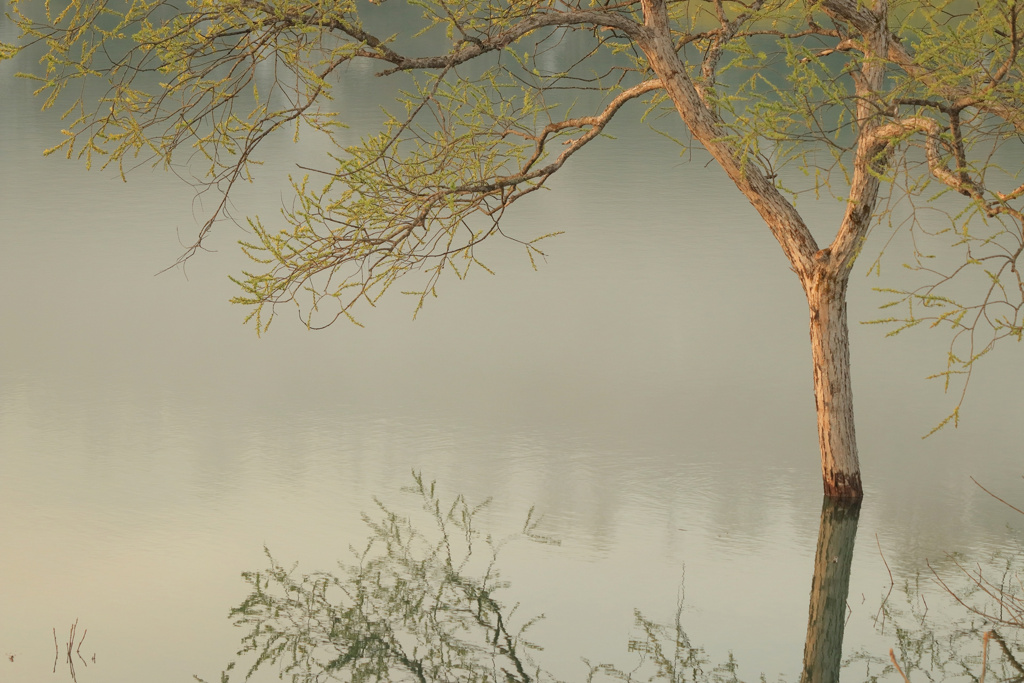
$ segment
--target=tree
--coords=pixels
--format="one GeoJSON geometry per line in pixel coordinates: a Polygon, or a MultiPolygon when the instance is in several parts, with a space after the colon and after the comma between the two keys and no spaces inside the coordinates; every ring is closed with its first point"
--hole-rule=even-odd
{"type": "MultiPolygon", "coordinates": [[[[688,144],[705,149],[771,230],[804,288],[808,304],[824,489],[830,497],[862,496],[851,390],[846,295],[851,269],[874,220],[949,242],[944,259],[932,260],[931,245],[915,247],[909,265],[934,277],[918,289],[893,292],[906,313],[883,320],[899,330],[927,321],[953,332],[944,378],[969,380],[974,362],[1002,337],[1021,337],[1024,288],[1016,265],[1024,248],[1023,216],[1015,204],[1024,194],[1013,168],[1004,168],[1023,129],[1019,10],[1014,0],[511,0],[419,0],[377,8],[348,0],[79,0],[43,7],[12,0],[12,14],[24,35],[6,54],[40,42],[45,52],[38,80],[49,107],[72,82],[97,79],[108,84],[100,101],[75,100],[63,143],[52,149],[124,170],[143,154],[170,167],[184,155],[221,200],[182,259],[195,254],[217,219],[225,216],[232,187],[250,177],[259,144],[280,129],[314,129],[338,147],[329,165],[292,182],[296,198],[282,230],[251,218],[252,239],[242,247],[259,267],[237,279],[258,333],[268,328],[280,304],[294,303],[308,326],[321,327],[377,301],[399,278],[418,272],[416,291],[421,306],[447,269],[464,278],[480,242],[501,235],[521,242],[532,259],[541,240],[504,235],[501,220],[512,204],[541,187],[618,116],[670,113],[685,125],[688,144]],[[323,106],[348,62],[375,61],[382,77],[398,78],[403,91],[378,133],[347,149],[339,143],[337,118],[323,106]],[[829,246],[819,246],[796,204],[821,197],[842,200],[846,209],[829,246]],[[384,20],[395,10],[418,12],[420,31],[392,36],[384,20]],[[552,71],[541,57],[555,44],[571,41],[574,57],[552,71]],[[920,220],[915,201],[922,197],[947,216],[945,225],[920,220]],[[807,184],[790,186],[787,165],[806,172],[807,184]]],[[[958,419],[960,403],[946,421],[958,419]]]]}

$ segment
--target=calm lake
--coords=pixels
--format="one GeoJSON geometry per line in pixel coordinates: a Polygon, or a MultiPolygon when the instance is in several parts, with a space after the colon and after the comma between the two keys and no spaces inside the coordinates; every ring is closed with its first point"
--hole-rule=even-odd
{"type": "MultiPolygon", "coordinates": [[[[777,244],[746,202],[698,153],[685,157],[650,130],[621,125],[540,193],[516,205],[505,228],[524,238],[559,230],[537,272],[517,244],[493,242],[482,253],[494,276],[478,269],[464,283],[451,278],[413,321],[413,300],[395,292],[353,324],[308,333],[292,315],[283,315],[262,339],[241,323],[246,311],[227,302],[237,289],[227,278],[246,266],[235,242],[247,235],[238,224],[219,223],[208,246],[182,270],[162,271],[178,257],[209,209],[178,177],[143,165],[128,181],[41,152],[60,140],[60,120],[31,98],[32,84],[12,76],[33,66],[25,59],[0,65],[0,495],[0,682],[71,681],[64,648],[77,619],[75,674],[78,683],[171,683],[218,679],[243,635],[227,615],[248,593],[240,574],[268,566],[263,548],[300,573],[332,569],[368,536],[359,512],[374,510],[374,497],[413,515],[419,504],[404,492],[416,470],[450,496],[494,500],[479,522],[497,537],[515,534],[533,506],[543,533],[559,543],[512,542],[502,551],[503,602],[545,619],[531,629],[538,663],[566,682],[586,680],[587,660],[628,670],[637,662],[635,609],[658,623],[679,624],[714,667],[734,657],[739,678],[797,681],[801,675],[822,507],[805,299],[777,244]]],[[[853,543],[844,620],[842,681],[901,680],[888,666],[891,647],[910,665],[910,680],[975,680],[981,671],[983,621],[974,635],[950,636],[952,625],[970,614],[934,581],[933,569],[954,588],[968,586],[953,557],[1001,581],[1007,558],[1019,560],[1024,519],[977,487],[971,478],[1020,507],[1024,499],[1020,348],[1007,346],[983,361],[969,391],[961,426],[921,439],[956,403],[930,375],[944,368],[946,337],[922,329],[886,340],[880,328],[855,324],[851,332],[858,435],[867,496],[843,546],[853,543]]],[[[274,217],[287,196],[284,174],[321,152],[315,140],[283,138],[266,146],[259,182],[235,195],[234,214],[274,217]]],[[[882,298],[871,289],[902,282],[900,237],[880,277],[863,275],[889,235],[878,229],[851,280],[850,321],[876,319],[882,298]]],[[[336,104],[356,130],[379,117],[380,92],[369,69],[353,68],[336,104]]],[[[843,207],[830,203],[808,211],[816,233],[828,235],[843,207]]],[[[999,631],[1020,657],[1019,633],[999,631]]],[[[4,22],[0,39],[14,39],[13,27],[4,22]]],[[[990,667],[1006,656],[992,647],[990,667]]]]}

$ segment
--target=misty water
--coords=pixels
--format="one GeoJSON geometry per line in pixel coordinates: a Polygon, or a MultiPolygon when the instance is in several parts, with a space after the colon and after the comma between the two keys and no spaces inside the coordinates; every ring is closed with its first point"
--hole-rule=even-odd
{"type": "MultiPolygon", "coordinates": [[[[368,535],[359,512],[374,509],[374,496],[414,515],[418,503],[402,492],[416,470],[446,495],[493,501],[480,522],[496,536],[515,535],[534,506],[544,535],[558,543],[512,542],[502,551],[503,599],[525,615],[546,615],[531,631],[539,662],[566,682],[586,679],[584,659],[630,669],[636,610],[658,623],[679,622],[713,664],[735,658],[742,679],[800,679],[823,509],[805,302],[796,278],[766,228],[720,173],[697,154],[684,156],[653,131],[621,126],[508,216],[506,230],[524,238],[559,230],[536,273],[517,244],[494,241],[481,254],[495,276],[478,269],[463,283],[450,278],[414,321],[412,300],[395,291],[360,317],[365,329],[344,323],[314,334],[284,314],[262,339],[241,323],[246,311],[227,302],[237,292],[227,276],[246,267],[235,243],[246,231],[225,221],[186,269],[160,273],[178,257],[210,207],[175,176],[142,165],[127,182],[41,151],[59,141],[60,120],[31,97],[32,84],[12,77],[29,62],[0,63],[0,516],[0,680],[15,683],[72,680],[63,653],[53,662],[77,619],[79,683],[214,681],[240,645],[227,614],[247,593],[240,573],[266,567],[264,548],[299,571],[330,570],[368,535]]],[[[886,340],[878,327],[855,325],[851,333],[858,436],[867,496],[855,522],[846,605],[842,681],[900,680],[887,666],[889,652],[939,633],[911,680],[968,678],[980,674],[981,635],[951,639],[941,635],[970,614],[934,582],[933,569],[954,588],[967,585],[954,560],[998,573],[1019,554],[1023,518],[982,491],[971,478],[1014,503],[1024,502],[1020,348],[1006,347],[986,358],[971,386],[960,427],[921,439],[956,403],[929,375],[943,368],[947,338],[924,329],[886,340]]],[[[234,214],[274,216],[287,196],[283,174],[321,152],[316,139],[268,143],[258,182],[235,195],[234,214]]],[[[850,320],[878,318],[876,287],[903,283],[899,237],[879,277],[863,275],[889,234],[872,235],[851,284],[850,320]]],[[[379,115],[379,91],[369,71],[353,67],[337,106],[356,130],[379,115]]],[[[817,235],[828,235],[842,206],[806,207],[817,235]]]]}

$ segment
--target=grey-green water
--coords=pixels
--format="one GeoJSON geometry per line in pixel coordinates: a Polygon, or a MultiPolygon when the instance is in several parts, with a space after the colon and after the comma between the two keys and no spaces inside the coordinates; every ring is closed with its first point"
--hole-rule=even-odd
{"type": "MultiPolygon", "coordinates": [[[[0,680],[16,683],[70,679],[62,663],[53,674],[53,628],[61,639],[77,618],[88,666],[76,669],[80,683],[173,682],[216,677],[240,638],[225,615],[246,594],[239,573],[264,566],[263,547],[305,569],[327,569],[366,534],[358,516],[376,497],[396,501],[413,468],[472,499],[495,498],[485,522],[498,535],[515,531],[531,504],[544,515],[543,530],[561,545],[515,545],[502,557],[510,600],[547,617],[534,632],[547,667],[567,681],[585,677],[581,657],[629,666],[634,607],[656,620],[670,622],[683,584],[683,624],[714,662],[735,654],[743,677],[799,677],[822,502],[804,304],[800,287],[767,230],[713,168],[680,159],[652,132],[621,130],[515,212],[506,227],[530,235],[563,229],[538,273],[510,244],[491,244],[484,261],[498,273],[449,282],[414,322],[411,303],[396,294],[362,317],[367,329],[344,325],[312,334],[285,316],[260,340],[226,301],[235,291],[226,276],[243,266],[233,242],[245,232],[225,223],[186,271],[153,276],[176,259],[204,213],[190,189],[167,174],[142,170],[128,182],[39,152],[59,139],[59,122],[30,98],[30,85],[11,77],[26,64],[0,63],[0,349],[0,680]]],[[[950,551],[977,561],[1016,551],[1022,520],[978,489],[970,476],[1016,501],[1024,499],[1019,349],[1007,347],[986,360],[971,389],[961,428],[920,440],[951,406],[939,387],[922,379],[941,367],[944,339],[921,334],[885,340],[877,329],[858,327],[852,331],[857,421],[867,493],[857,531],[844,650],[886,655],[897,636],[874,618],[890,585],[886,560],[899,585],[934,566],[951,577],[950,551]]],[[[277,172],[317,148],[284,140],[269,147],[265,177],[236,197],[236,213],[274,214],[283,196],[277,172]]],[[[376,112],[367,73],[353,73],[354,85],[338,103],[356,123],[376,112]]],[[[896,282],[854,277],[850,308],[854,321],[876,317],[872,286],[896,282]]],[[[938,627],[964,612],[928,583],[927,608],[938,627]]],[[[834,207],[812,214],[822,235],[836,222],[834,207]]],[[[864,667],[850,666],[843,680],[864,680],[864,667]]]]}

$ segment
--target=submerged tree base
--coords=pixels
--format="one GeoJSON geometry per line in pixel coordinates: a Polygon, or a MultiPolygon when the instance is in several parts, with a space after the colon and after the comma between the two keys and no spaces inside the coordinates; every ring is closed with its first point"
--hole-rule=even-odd
{"type": "Polygon", "coordinates": [[[859,472],[851,475],[841,473],[833,473],[831,477],[824,480],[824,494],[827,498],[834,499],[838,501],[846,501],[859,503],[863,497],[863,489],[859,472]]]}

